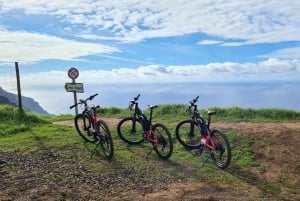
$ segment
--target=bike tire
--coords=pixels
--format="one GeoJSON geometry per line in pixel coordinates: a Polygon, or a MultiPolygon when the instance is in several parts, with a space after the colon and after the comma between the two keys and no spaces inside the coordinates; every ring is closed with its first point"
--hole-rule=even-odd
{"type": "Polygon", "coordinates": [[[229,141],[227,137],[222,131],[218,130],[212,130],[211,135],[211,137],[214,142],[217,149],[213,151],[212,150],[211,157],[217,167],[224,169],[228,167],[231,161],[231,149],[229,141]]]}
{"type": "Polygon", "coordinates": [[[123,119],[118,123],[117,130],[118,136],[125,142],[132,145],[137,144],[139,144],[144,141],[144,134],[143,127],[141,123],[137,118],[133,117],[128,117],[123,119]]]}
{"type": "Polygon", "coordinates": [[[81,137],[87,142],[93,143],[97,141],[97,138],[96,140],[91,132],[92,124],[92,119],[90,119],[88,115],[83,114],[79,114],[75,116],[74,121],[75,127],[77,131],[80,136],[81,137]]]}
{"type": "Polygon", "coordinates": [[[200,131],[198,127],[193,120],[189,119],[190,120],[184,120],[178,123],[175,130],[176,139],[186,148],[192,149],[196,149],[200,147],[201,145],[201,135],[200,131]]]}
{"type": "Polygon", "coordinates": [[[100,138],[99,144],[101,149],[103,152],[105,156],[108,160],[112,159],[112,158],[114,154],[114,148],[113,141],[110,130],[109,129],[107,124],[102,120],[98,120],[96,124],[98,132],[98,135],[99,133],[101,137],[100,138]]]}
{"type": "Polygon", "coordinates": [[[162,124],[158,123],[157,123],[153,125],[153,131],[158,139],[158,143],[156,144],[154,144],[154,149],[158,156],[162,159],[166,160],[170,158],[172,154],[173,150],[173,142],[172,137],[167,127],[162,124]]]}

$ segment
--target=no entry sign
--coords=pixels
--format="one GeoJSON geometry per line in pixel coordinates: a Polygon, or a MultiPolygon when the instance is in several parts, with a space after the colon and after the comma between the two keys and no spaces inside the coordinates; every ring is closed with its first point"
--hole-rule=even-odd
{"type": "Polygon", "coordinates": [[[73,79],[74,81],[77,77],[78,79],[79,73],[79,71],[75,68],[73,67],[68,70],[68,74],[69,78],[73,79]]]}

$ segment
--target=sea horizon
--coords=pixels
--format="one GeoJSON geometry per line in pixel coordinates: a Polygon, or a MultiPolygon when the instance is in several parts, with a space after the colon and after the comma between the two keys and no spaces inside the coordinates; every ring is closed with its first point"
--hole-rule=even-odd
{"type": "Polygon", "coordinates": [[[197,96],[199,96],[198,104],[200,108],[215,107],[231,107],[254,108],[271,108],[286,109],[300,111],[300,95],[299,91],[300,87],[300,81],[294,80],[289,81],[261,81],[251,82],[247,81],[233,82],[214,82],[168,83],[154,83],[132,84],[104,84],[100,86],[87,86],[92,89],[86,90],[85,94],[78,95],[83,98],[93,92],[99,92],[99,96],[97,99],[102,107],[127,107],[130,100],[135,96],[139,94],[141,95],[139,100],[140,106],[145,110],[149,104],[188,104],[188,102],[197,96]]]}

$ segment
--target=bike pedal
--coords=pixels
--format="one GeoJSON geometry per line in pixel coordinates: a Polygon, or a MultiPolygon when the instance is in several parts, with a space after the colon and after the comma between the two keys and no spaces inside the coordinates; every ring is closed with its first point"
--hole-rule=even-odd
{"type": "Polygon", "coordinates": [[[102,140],[101,136],[100,136],[96,134],[95,133],[94,137],[96,140],[101,141],[102,140]]]}
{"type": "Polygon", "coordinates": [[[148,140],[148,139],[147,135],[143,135],[144,140],[148,140]]]}

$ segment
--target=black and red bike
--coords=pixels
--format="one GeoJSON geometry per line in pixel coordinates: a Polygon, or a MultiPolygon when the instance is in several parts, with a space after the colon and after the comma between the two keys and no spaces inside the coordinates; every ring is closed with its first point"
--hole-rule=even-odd
{"type": "Polygon", "coordinates": [[[75,127],[79,135],[83,138],[85,142],[95,143],[97,145],[96,146],[92,155],[94,154],[98,146],[100,147],[104,154],[107,159],[111,159],[113,157],[114,153],[114,149],[113,142],[110,130],[109,130],[108,126],[102,119],[98,119],[96,112],[97,108],[100,108],[100,106],[94,106],[90,107],[87,103],[87,101],[91,101],[94,97],[98,95],[99,94],[95,94],[90,96],[84,100],[80,98],[79,102],[69,107],[71,109],[78,105],[83,105],[83,112],[75,116],[74,121],[75,127]]]}
{"type": "Polygon", "coordinates": [[[215,165],[222,169],[228,167],[231,161],[231,149],[229,141],[226,135],[221,131],[217,129],[210,130],[211,117],[216,112],[207,110],[208,118],[207,123],[198,110],[196,102],[198,101],[199,96],[189,102],[190,104],[188,108],[188,111],[192,112],[191,119],[184,120],[178,123],[176,127],[175,133],[176,137],[181,144],[188,150],[196,149],[199,156],[205,148],[209,153],[208,157],[204,160],[202,164],[204,164],[210,157],[214,161],[215,165]]]}
{"type": "Polygon", "coordinates": [[[167,127],[160,123],[156,123],[152,126],[152,114],[154,109],[158,107],[157,105],[149,105],[150,111],[150,117],[151,118],[147,119],[146,115],[142,112],[138,105],[138,100],[141,95],[137,95],[134,99],[130,101],[129,108],[131,111],[134,106],[134,112],[133,116],[122,119],[119,123],[117,127],[117,131],[120,138],[125,142],[129,144],[139,144],[143,142],[143,141],[147,141],[151,143],[153,148],[147,155],[147,156],[154,150],[161,159],[168,159],[171,155],[173,151],[173,143],[171,135],[167,127]]]}

